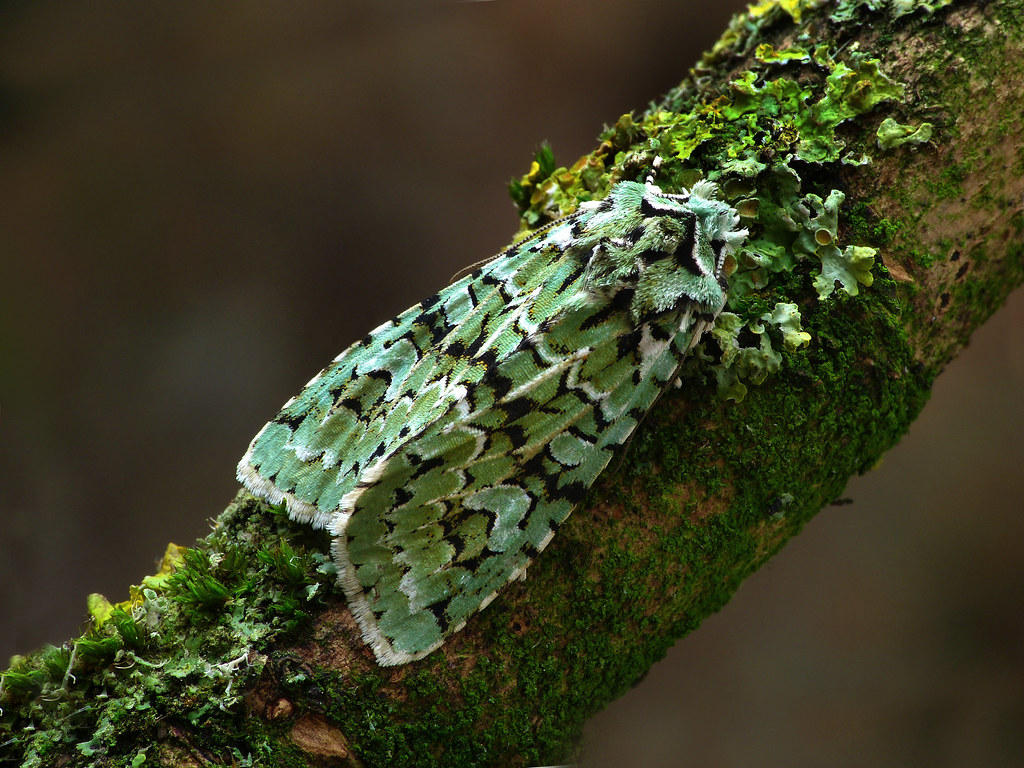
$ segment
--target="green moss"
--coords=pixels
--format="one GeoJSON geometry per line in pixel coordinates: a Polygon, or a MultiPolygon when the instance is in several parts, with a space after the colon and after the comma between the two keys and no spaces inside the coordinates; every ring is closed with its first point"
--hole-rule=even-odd
{"type": "MultiPolygon", "coordinates": [[[[219,529],[199,548],[187,552],[175,577],[157,581],[163,589],[142,588],[138,600],[112,607],[104,621],[64,648],[50,648],[24,659],[22,668],[4,672],[0,742],[19,732],[18,748],[26,765],[51,765],[47,755],[68,743],[77,744],[77,753],[98,765],[128,765],[139,756],[136,746],[149,732],[154,745],[159,724],[178,721],[202,724],[212,753],[227,754],[237,748],[245,751],[262,742],[250,732],[250,739],[241,741],[246,719],[239,698],[263,666],[255,650],[297,628],[295,616],[261,608],[281,601],[288,588],[298,589],[306,611],[315,607],[318,590],[309,588],[323,580],[312,560],[292,544],[282,544],[278,526],[287,522],[252,503],[232,506],[221,518],[219,529]],[[38,721],[49,718],[53,727],[23,732],[23,724],[38,721]],[[295,564],[308,568],[299,580],[295,564]]],[[[146,765],[163,765],[159,746],[146,752],[146,765]]]]}
{"type": "Polygon", "coordinates": [[[141,651],[145,644],[147,635],[145,627],[134,619],[132,615],[128,613],[121,607],[114,607],[108,620],[114,628],[120,638],[122,647],[134,651],[141,651]]]}
{"type": "Polygon", "coordinates": [[[202,610],[217,610],[236,592],[240,589],[239,575],[220,568],[230,580],[227,584],[216,576],[209,552],[204,549],[188,549],[184,554],[184,563],[170,579],[170,589],[173,599],[202,610]]]}
{"type": "Polygon", "coordinates": [[[944,168],[935,180],[927,180],[925,184],[931,194],[938,199],[958,199],[963,197],[963,183],[971,171],[971,164],[966,161],[944,168]]]}
{"type": "Polygon", "coordinates": [[[859,201],[850,208],[847,215],[846,224],[851,231],[853,240],[870,243],[881,248],[886,248],[892,245],[904,223],[887,218],[878,218],[871,209],[871,204],[866,201],[859,201]]]}
{"type": "Polygon", "coordinates": [[[8,697],[29,698],[38,695],[52,678],[46,669],[27,667],[23,662],[13,666],[4,672],[4,691],[8,697]]]}

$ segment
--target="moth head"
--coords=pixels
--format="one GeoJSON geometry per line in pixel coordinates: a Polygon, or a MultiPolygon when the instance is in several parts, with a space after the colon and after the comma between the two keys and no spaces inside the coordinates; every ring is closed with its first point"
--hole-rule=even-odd
{"type": "Polygon", "coordinates": [[[703,313],[717,314],[724,305],[726,286],[723,270],[725,256],[740,245],[747,234],[746,230],[738,228],[739,216],[731,206],[716,199],[716,186],[709,182],[700,182],[689,191],[681,194],[667,194],[651,183],[621,182],[614,186],[606,199],[587,211],[580,240],[589,250],[587,269],[587,289],[592,296],[627,301],[636,319],[692,307],[703,313]]]}

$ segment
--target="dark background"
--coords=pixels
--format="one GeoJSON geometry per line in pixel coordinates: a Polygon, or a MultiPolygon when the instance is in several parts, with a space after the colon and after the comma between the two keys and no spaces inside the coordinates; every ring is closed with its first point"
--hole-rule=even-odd
{"type": "MultiPolygon", "coordinates": [[[[536,144],[547,138],[565,165],[590,149],[601,126],[672,88],[740,2],[538,0],[293,3],[41,2],[0,7],[0,660],[77,633],[90,591],[118,600],[152,569],[168,540],[190,545],[238,490],[233,468],[251,437],[324,363],[367,330],[446,283],[455,271],[502,248],[517,226],[504,184],[527,169],[536,144]]],[[[771,564],[745,583],[731,605],[674,648],[637,688],[595,719],[587,729],[588,765],[703,766],[1011,766],[1024,759],[1024,614],[1022,606],[1024,375],[1024,297],[1018,292],[938,381],[932,401],[901,445],[845,491],[855,504],[825,509],[771,564]]]]}

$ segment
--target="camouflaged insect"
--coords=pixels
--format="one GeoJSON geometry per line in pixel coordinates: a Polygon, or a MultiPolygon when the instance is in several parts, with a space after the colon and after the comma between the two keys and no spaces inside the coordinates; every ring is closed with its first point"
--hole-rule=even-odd
{"type": "Polygon", "coordinates": [[[667,194],[649,182],[617,182],[604,200],[582,203],[574,214],[553,222],[468,275],[371,332],[328,365],[257,434],[237,469],[244,486],[275,505],[285,503],[292,518],[330,529],[340,583],[365,638],[381,665],[403,664],[430,654],[538,556],[663,390],[674,382],[683,357],[715,320],[725,301],[724,257],[746,237],[731,206],[714,199],[715,185],[702,181],[686,194],[667,194]]]}

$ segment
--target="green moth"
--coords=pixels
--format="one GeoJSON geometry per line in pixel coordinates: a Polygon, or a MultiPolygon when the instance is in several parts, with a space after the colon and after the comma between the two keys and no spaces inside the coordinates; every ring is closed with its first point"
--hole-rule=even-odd
{"type": "Polygon", "coordinates": [[[667,194],[649,181],[619,181],[603,200],[583,203],[575,213],[546,226],[470,274],[384,324],[336,357],[256,435],[238,468],[238,478],[250,491],[276,505],[286,504],[291,518],[329,529],[341,585],[365,639],[381,665],[403,664],[430,654],[534,560],[662,392],[675,381],[683,357],[713,323],[727,298],[723,261],[746,237],[735,210],[715,198],[715,185],[701,181],[684,194],[667,194]]]}

